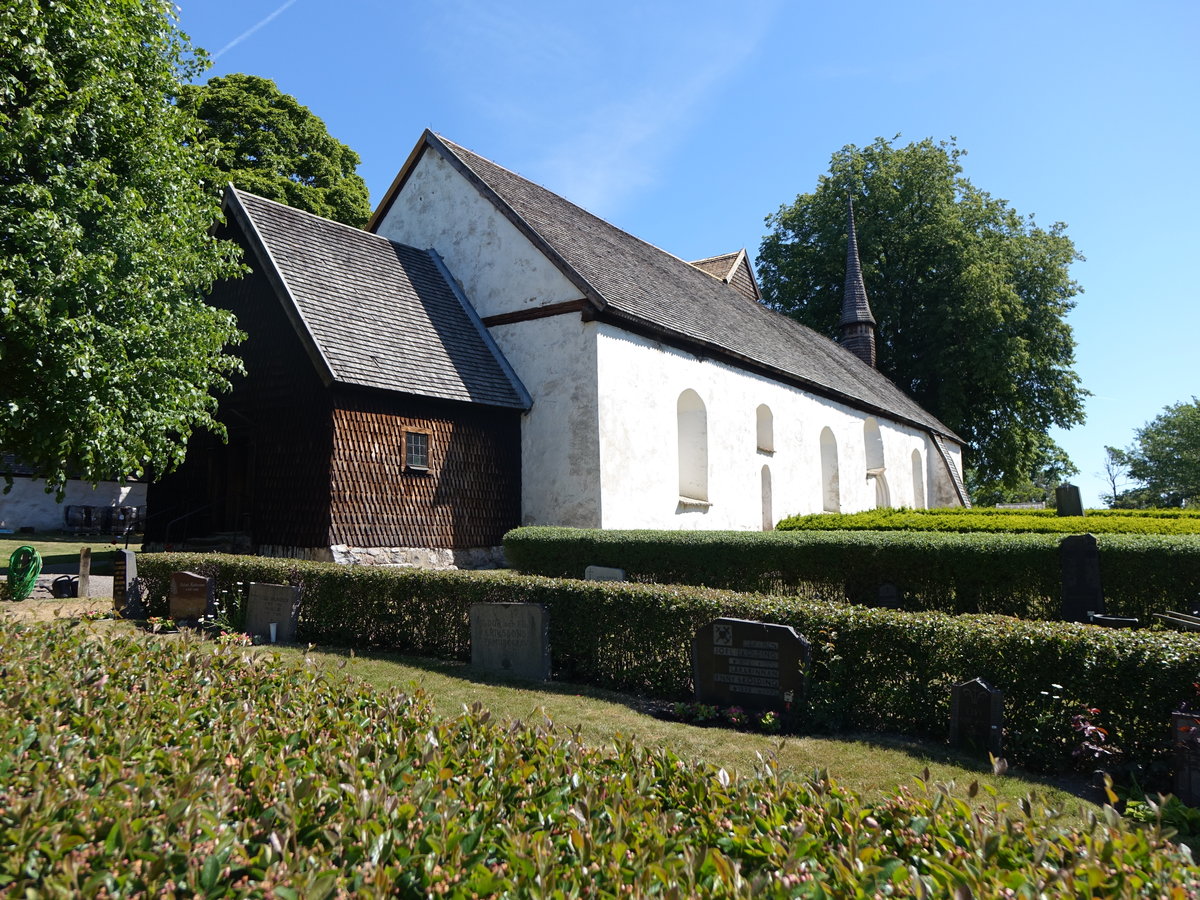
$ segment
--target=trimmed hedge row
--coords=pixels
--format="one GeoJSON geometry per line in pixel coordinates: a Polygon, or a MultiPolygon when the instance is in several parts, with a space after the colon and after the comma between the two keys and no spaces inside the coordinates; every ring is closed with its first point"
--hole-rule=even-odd
{"type": "Polygon", "coordinates": [[[302,588],[301,640],[367,646],[450,659],[469,658],[469,607],[474,602],[534,602],[548,607],[554,670],[558,678],[668,699],[691,696],[690,642],[696,630],[720,615],[791,624],[813,644],[812,690],[807,725],[814,729],[892,731],[943,738],[948,727],[950,686],[980,676],[1006,692],[1006,754],[1011,761],[1047,771],[1068,766],[1077,743],[1069,718],[1089,706],[1102,709],[1098,722],[1129,759],[1148,763],[1164,754],[1170,712],[1194,693],[1192,684],[1200,680],[1200,638],[1170,633],[1118,631],[1065,623],[1028,622],[1006,617],[903,612],[690,587],[565,580],[507,574],[382,569],[285,560],[194,554],[151,554],[139,556],[139,570],[155,607],[163,608],[170,571],[187,569],[215,577],[222,592],[253,580],[295,584],[302,588]]]}
{"type": "MultiPolygon", "coordinates": [[[[514,529],[504,537],[507,562],[519,572],[556,577],[582,577],[588,564],[623,568],[632,581],[689,584],[733,590],[793,594],[811,599],[875,603],[880,583],[894,584],[902,591],[901,606],[910,611],[974,612],[1051,620],[1059,619],[1061,574],[1058,549],[1062,536],[1046,534],[969,534],[924,532],[810,531],[794,532],[697,532],[593,530],[539,527],[514,529]]],[[[1154,622],[1153,613],[1200,606],[1200,536],[1100,535],[1098,539],[1107,613],[1154,622]]]]}
{"type": "Polygon", "coordinates": [[[1154,510],[1140,511],[1112,510],[1090,511],[1083,517],[1060,517],[1052,510],[960,509],[915,510],[902,508],[887,508],[849,514],[823,513],[785,518],[776,526],[780,531],[834,530],[969,532],[1010,533],[1068,533],[1169,535],[1200,534],[1200,512],[1188,510],[1154,510]]]}
{"type": "Polygon", "coordinates": [[[190,641],[135,641],[59,624],[26,628],[0,625],[0,739],[7,750],[0,768],[0,894],[16,897],[464,897],[977,897],[1140,897],[1189,896],[1200,890],[1200,869],[1158,829],[1129,826],[1110,810],[1081,826],[1031,802],[1026,813],[999,803],[968,804],[925,786],[870,804],[823,776],[783,779],[769,763],[748,778],[685,762],[663,749],[637,749],[629,740],[602,751],[553,726],[495,722],[479,707],[452,718],[436,717],[424,700],[341,681],[266,655],[201,647],[190,641]]]}

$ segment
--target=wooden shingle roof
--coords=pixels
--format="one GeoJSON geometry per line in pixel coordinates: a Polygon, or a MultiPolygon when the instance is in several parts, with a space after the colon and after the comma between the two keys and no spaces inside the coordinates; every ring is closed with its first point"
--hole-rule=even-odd
{"type": "Polygon", "coordinates": [[[806,389],[864,411],[876,413],[961,441],[952,431],[901,391],[887,377],[829,339],[759,303],[751,303],[735,289],[689,263],[627,233],[552,192],[427,130],[372,218],[371,228],[381,222],[423,152],[438,152],[559,267],[591,303],[598,318],[685,345],[695,351],[806,389]]]}
{"type": "Polygon", "coordinates": [[[529,396],[470,305],[460,293],[435,252],[420,250],[229,187],[224,198],[227,217],[242,228],[326,383],[339,383],[441,399],[523,409],[530,407],[529,396]]]}

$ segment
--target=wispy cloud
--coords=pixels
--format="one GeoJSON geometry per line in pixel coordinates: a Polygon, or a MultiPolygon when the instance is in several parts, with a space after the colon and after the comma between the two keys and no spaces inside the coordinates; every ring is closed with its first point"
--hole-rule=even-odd
{"type": "Polygon", "coordinates": [[[499,5],[478,0],[460,0],[441,6],[440,31],[446,77],[491,121],[504,123],[518,156],[499,159],[599,215],[613,215],[628,198],[656,183],[671,155],[703,116],[735,116],[730,103],[717,104],[724,84],[751,59],[765,37],[781,0],[753,0],[732,16],[721,0],[695,0],[686,16],[636,0],[614,0],[581,14],[578,7],[535,1],[526,6],[499,5]]]}
{"type": "Polygon", "coordinates": [[[282,4],[269,14],[237,36],[216,52],[212,54],[212,58],[216,59],[254,34],[272,21],[294,4],[298,0],[286,0],[282,4]]]}

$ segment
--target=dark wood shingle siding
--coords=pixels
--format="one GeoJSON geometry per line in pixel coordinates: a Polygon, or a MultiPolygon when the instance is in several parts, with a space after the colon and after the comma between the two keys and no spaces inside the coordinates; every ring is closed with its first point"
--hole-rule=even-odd
{"type": "Polygon", "coordinates": [[[516,412],[400,396],[340,390],[335,395],[331,510],[333,543],[362,547],[426,547],[467,548],[499,545],[505,532],[520,522],[520,418],[516,412]],[[404,441],[408,431],[429,433],[429,467],[427,473],[405,470],[404,441]]]}

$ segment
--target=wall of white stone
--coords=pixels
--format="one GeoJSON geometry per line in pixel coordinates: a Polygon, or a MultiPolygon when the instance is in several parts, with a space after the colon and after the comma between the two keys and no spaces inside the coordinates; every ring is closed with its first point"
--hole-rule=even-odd
{"type": "Polygon", "coordinates": [[[553,525],[587,528],[601,526],[601,492],[596,377],[596,322],[581,322],[578,312],[493,327],[490,333],[535,401],[522,419],[521,448],[522,472],[522,524],[553,525]]]}
{"type": "Polygon", "coordinates": [[[58,531],[65,527],[66,506],[118,507],[138,507],[144,510],[146,505],[146,483],[132,483],[102,482],[94,488],[88,483],[76,480],[68,481],[63,502],[56,502],[55,493],[46,493],[44,481],[27,477],[15,476],[12,489],[8,494],[0,494],[0,529],[16,531],[24,527],[32,527],[38,531],[58,531]]]}
{"type": "MultiPolygon", "coordinates": [[[[771,519],[822,511],[820,433],[829,426],[837,443],[841,511],[850,513],[876,507],[876,481],[867,477],[866,427],[868,414],[722,363],[699,357],[602,324],[597,335],[597,369],[603,528],[754,529],[763,527],[764,465],[769,473],[771,519]],[[686,389],[697,392],[706,406],[708,445],[708,506],[679,501],[677,403],[686,389]],[[758,406],[766,404],[773,419],[773,452],[759,451],[758,406]]],[[[917,506],[911,454],[917,450],[926,466],[925,485],[934,483],[939,459],[928,435],[917,429],[876,416],[883,449],[883,473],[892,506],[917,506]]]]}
{"type": "Polygon", "coordinates": [[[436,152],[427,148],[376,231],[383,236],[411,247],[436,249],[482,318],[580,298],[583,294],[500,211],[436,152]]]}

